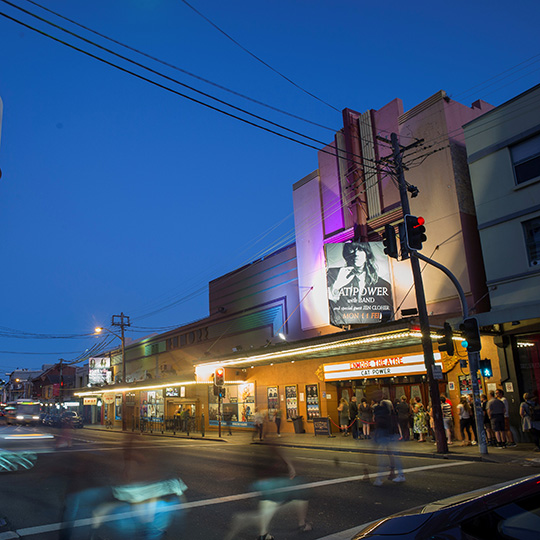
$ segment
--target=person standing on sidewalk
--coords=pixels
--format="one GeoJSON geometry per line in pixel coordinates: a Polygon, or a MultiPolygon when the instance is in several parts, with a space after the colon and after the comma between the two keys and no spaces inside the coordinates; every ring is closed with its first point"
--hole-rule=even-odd
{"type": "Polygon", "coordinates": [[[426,438],[428,431],[428,418],[420,397],[416,395],[415,399],[414,414],[414,433],[418,434],[418,442],[426,442],[426,438]]]}
{"type": "Polygon", "coordinates": [[[443,423],[445,431],[447,438],[447,444],[452,446],[452,437],[454,426],[453,418],[452,409],[451,405],[447,402],[447,398],[444,396],[440,396],[441,406],[443,419],[443,423]]]}
{"type": "Polygon", "coordinates": [[[348,431],[349,415],[349,405],[346,399],[342,397],[340,400],[338,407],[340,429],[344,437],[349,435],[348,431]]]}
{"type": "Polygon", "coordinates": [[[495,397],[495,391],[489,391],[490,398],[486,407],[489,416],[492,429],[494,431],[498,448],[506,448],[505,426],[504,419],[505,407],[503,402],[495,397]]]}
{"type": "Polygon", "coordinates": [[[349,425],[351,425],[352,435],[354,440],[358,440],[358,411],[359,413],[356,395],[352,395],[349,407],[349,425]]]}
{"type": "Polygon", "coordinates": [[[509,416],[509,404],[507,399],[504,395],[504,391],[501,389],[497,389],[495,394],[498,399],[504,403],[505,407],[504,422],[505,420],[505,433],[508,447],[515,447],[517,446],[514,440],[512,432],[510,427],[509,416]]]}
{"type": "Polygon", "coordinates": [[[360,438],[367,439],[371,439],[370,431],[373,420],[373,410],[370,404],[369,405],[366,398],[362,398],[359,409],[360,420],[362,427],[362,434],[360,438]]]}
{"type": "Polygon", "coordinates": [[[473,413],[468,400],[466,396],[462,396],[459,403],[457,407],[460,420],[460,429],[462,440],[461,446],[476,445],[477,443],[473,436],[472,424],[473,420],[473,413]],[[466,438],[467,433],[468,442],[466,438]]]}
{"type": "Polygon", "coordinates": [[[488,402],[486,394],[481,394],[480,399],[481,397],[481,403],[483,414],[483,427],[486,432],[487,442],[487,446],[496,446],[496,442],[495,435],[491,427],[489,416],[487,410],[487,404],[488,402]]]}
{"type": "Polygon", "coordinates": [[[522,396],[524,401],[520,404],[520,416],[522,420],[522,431],[529,434],[535,446],[534,452],[540,452],[540,406],[537,401],[537,399],[532,394],[526,393],[522,396]]]}

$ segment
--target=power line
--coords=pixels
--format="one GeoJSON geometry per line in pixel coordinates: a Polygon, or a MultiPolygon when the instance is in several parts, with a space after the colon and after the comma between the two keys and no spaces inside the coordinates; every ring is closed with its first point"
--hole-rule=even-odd
{"type": "Polygon", "coordinates": [[[228,34],[195,8],[185,0],[181,0],[182,2],[196,13],[236,45],[259,62],[268,68],[291,84],[303,92],[329,107],[335,111],[340,112],[338,109],[302,87],[264,61],[246,48],[228,34]]]}
{"type": "MultiPolygon", "coordinates": [[[[103,63],[176,95],[247,124],[309,148],[334,156],[336,152],[331,152],[325,149],[328,144],[276,123],[254,114],[193,88],[143,65],[92,42],[21,8],[12,4],[7,0],[0,0],[14,7],[73,36],[97,47],[164,78],[208,97],[225,105],[287,131],[322,145],[321,148],[261,125],[182,93],[103,58],[60,39],[21,21],[5,13],[0,12],[2,16],[24,27],[103,63]]],[[[363,160],[364,167],[371,167],[365,161],[376,162],[351,153],[345,150],[339,150],[345,154],[363,160]]]]}
{"type": "Polygon", "coordinates": [[[272,110],[323,129],[334,132],[336,129],[328,127],[284,110],[255,99],[246,95],[209,80],[170,63],[153,56],[94,30],[44,6],[32,0],[25,0],[43,10],[56,16],[100,37],[138,54],[177,71],[227,92],[272,110]]]}

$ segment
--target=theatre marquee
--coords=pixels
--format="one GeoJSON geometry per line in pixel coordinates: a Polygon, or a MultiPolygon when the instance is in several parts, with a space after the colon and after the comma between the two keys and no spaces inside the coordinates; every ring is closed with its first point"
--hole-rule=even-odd
{"type": "MultiPolygon", "coordinates": [[[[423,354],[415,354],[417,355],[395,356],[375,359],[357,360],[346,362],[327,364],[323,366],[324,381],[330,381],[369,378],[420,375],[425,374],[426,371],[423,354]]],[[[441,354],[437,352],[434,355],[436,365],[440,365],[442,368],[441,354]]]]}

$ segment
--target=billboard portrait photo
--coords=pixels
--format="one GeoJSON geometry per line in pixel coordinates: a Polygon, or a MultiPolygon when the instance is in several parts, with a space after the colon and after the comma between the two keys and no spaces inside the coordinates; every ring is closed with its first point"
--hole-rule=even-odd
{"type": "Polygon", "coordinates": [[[382,242],[349,242],[345,243],[326,244],[325,248],[330,324],[338,327],[357,324],[374,324],[393,320],[393,301],[389,266],[382,242]]]}

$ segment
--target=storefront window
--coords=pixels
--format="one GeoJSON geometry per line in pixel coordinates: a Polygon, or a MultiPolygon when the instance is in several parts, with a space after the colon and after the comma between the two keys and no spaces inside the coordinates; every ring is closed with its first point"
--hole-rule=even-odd
{"type": "Polygon", "coordinates": [[[525,334],[516,337],[516,351],[518,360],[518,364],[521,372],[522,386],[522,391],[532,393],[537,392],[540,396],[540,334],[525,334]]]}
{"type": "MultiPolygon", "coordinates": [[[[223,389],[223,396],[221,406],[222,421],[225,421],[233,427],[253,427],[253,416],[255,412],[255,383],[244,383],[237,385],[226,385],[223,389]]],[[[210,425],[218,425],[219,420],[218,413],[218,397],[214,394],[212,386],[209,386],[209,407],[208,412],[210,425]]]]}
{"type": "Polygon", "coordinates": [[[162,420],[164,416],[164,407],[163,390],[154,390],[156,391],[141,392],[141,417],[154,421],[162,420]]]}

